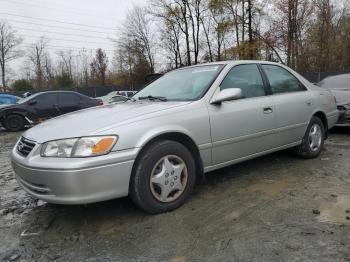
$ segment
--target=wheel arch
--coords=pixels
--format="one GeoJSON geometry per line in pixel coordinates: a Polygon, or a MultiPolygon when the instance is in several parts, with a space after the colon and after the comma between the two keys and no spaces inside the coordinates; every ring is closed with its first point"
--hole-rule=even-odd
{"type": "Polygon", "coordinates": [[[4,120],[7,116],[12,115],[18,115],[24,118],[26,122],[28,122],[27,119],[27,115],[28,115],[27,111],[15,109],[8,109],[3,112],[2,117],[4,120]]]}
{"type": "Polygon", "coordinates": [[[167,132],[160,133],[151,137],[143,143],[140,150],[137,154],[132,170],[132,176],[133,176],[139,159],[141,156],[149,147],[151,145],[158,141],[164,140],[168,140],[177,142],[185,146],[189,150],[193,157],[195,161],[196,167],[196,177],[197,183],[201,183],[204,178],[204,172],[203,163],[200,154],[199,148],[191,137],[183,132],[177,131],[169,131],[167,132]]]}
{"type": "Polygon", "coordinates": [[[312,115],[318,117],[322,122],[324,126],[325,130],[325,136],[327,139],[328,135],[328,120],[326,115],[323,111],[319,110],[320,111],[317,111],[312,115]]]}

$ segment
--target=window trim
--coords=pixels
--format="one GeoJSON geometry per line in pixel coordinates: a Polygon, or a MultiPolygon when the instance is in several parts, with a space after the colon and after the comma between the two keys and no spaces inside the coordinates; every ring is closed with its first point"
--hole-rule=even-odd
{"type": "MultiPolygon", "coordinates": [[[[262,73],[258,63],[239,63],[241,64],[237,64],[233,66],[232,66],[223,78],[219,85],[218,84],[219,93],[221,90],[221,85],[226,78],[233,69],[240,66],[245,65],[255,65],[257,68],[261,78],[263,85],[263,87],[265,94],[261,96],[249,97],[243,97],[237,100],[239,100],[257,98],[261,97],[265,97],[269,95],[269,85],[267,85],[268,83],[264,77],[262,73]]],[[[226,102],[230,102],[232,101],[228,101],[226,102]]]]}
{"type": "Polygon", "coordinates": [[[270,93],[270,95],[279,95],[295,93],[308,91],[308,90],[304,84],[291,72],[285,68],[281,66],[273,64],[269,64],[261,63],[257,65],[259,66],[257,67],[261,68],[262,73],[266,79],[267,86],[270,93]],[[286,71],[293,77],[297,80],[299,84],[303,89],[303,90],[294,91],[282,92],[278,93],[274,93],[271,87],[270,82],[264,69],[263,66],[274,66],[286,71]]]}

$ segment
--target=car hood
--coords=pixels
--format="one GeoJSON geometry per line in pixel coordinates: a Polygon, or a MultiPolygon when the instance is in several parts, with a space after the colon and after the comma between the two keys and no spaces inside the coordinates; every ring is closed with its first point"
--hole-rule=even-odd
{"type": "Polygon", "coordinates": [[[331,91],[336,98],[337,101],[337,105],[343,105],[350,104],[350,89],[333,89],[331,91]]]}
{"type": "Polygon", "coordinates": [[[53,140],[99,134],[105,130],[138,121],[161,114],[165,111],[175,107],[180,107],[190,103],[191,102],[144,102],[129,102],[121,104],[115,104],[89,108],[57,117],[44,122],[26,131],[23,135],[26,138],[41,143],[48,141],[53,140]]]}
{"type": "Polygon", "coordinates": [[[6,108],[7,109],[13,107],[14,107],[15,104],[0,104],[0,110],[6,108]]]}

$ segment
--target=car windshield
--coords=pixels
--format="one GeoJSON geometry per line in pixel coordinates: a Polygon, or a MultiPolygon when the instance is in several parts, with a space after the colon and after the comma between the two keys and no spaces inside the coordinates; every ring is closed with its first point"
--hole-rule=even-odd
{"type": "Polygon", "coordinates": [[[216,65],[209,65],[192,67],[176,70],[168,73],[150,84],[132,97],[136,99],[152,98],[162,98],[161,101],[193,101],[202,97],[218,75],[224,66],[221,63],[216,65]]]}
{"type": "Polygon", "coordinates": [[[17,104],[21,104],[25,103],[35,97],[39,95],[41,93],[36,93],[38,94],[31,95],[18,101],[17,100],[17,104]]]}

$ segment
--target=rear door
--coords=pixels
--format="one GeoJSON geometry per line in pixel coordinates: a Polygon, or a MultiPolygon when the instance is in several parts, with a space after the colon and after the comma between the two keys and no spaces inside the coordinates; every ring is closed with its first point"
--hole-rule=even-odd
{"type": "Polygon", "coordinates": [[[250,156],[270,149],[274,147],[274,137],[273,132],[275,125],[273,105],[272,98],[268,96],[264,84],[259,68],[256,64],[241,64],[233,67],[220,85],[221,90],[229,88],[240,88],[242,91],[243,98],[236,100],[223,102],[219,105],[209,104],[209,110],[213,148],[212,151],[212,165],[228,162],[250,156]]]}
{"type": "Polygon", "coordinates": [[[276,134],[275,141],[277,146],[282,146],[297,142],[301,140],[306,130],[312,110],[313,102],[312,96],[305,86],[290,72],[281,66],[268,64],[262,64],[261,67],[267,78],[270,89],[271,89],[276,121],[276,134]]]}
{"type": "Polygon", "coordinates": [[[78,95],[74,93],[70,92],[63,92],[58,94],[58,106],[61,113],[62,114],[64,114],[79,110],[85,107],[85,101],[78,95]]]}

